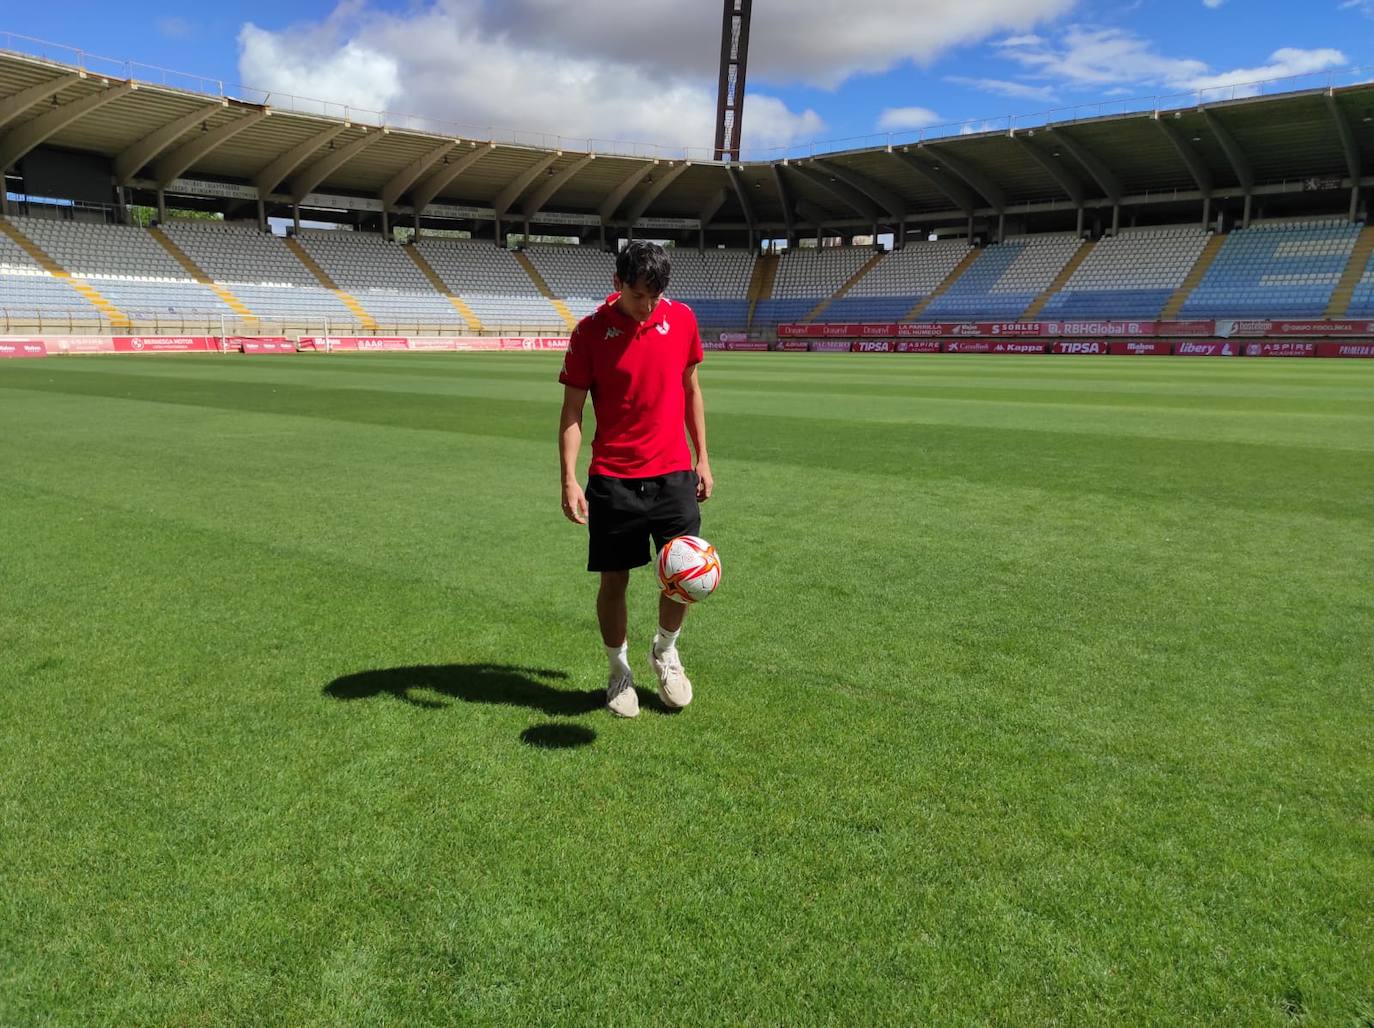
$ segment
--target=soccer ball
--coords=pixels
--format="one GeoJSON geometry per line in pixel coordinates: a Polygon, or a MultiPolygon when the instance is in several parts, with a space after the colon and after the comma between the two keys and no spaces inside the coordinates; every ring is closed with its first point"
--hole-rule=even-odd
{"type": "Polygon", "coordinates": [[[721,580],[721,562],[716,550],[709,542],[699,537],[685,535],[672,538],[661,548],[657,563],[657,574],[665,595],[677,603],[690,604],[705,599],[715,591],[721,580]]]}

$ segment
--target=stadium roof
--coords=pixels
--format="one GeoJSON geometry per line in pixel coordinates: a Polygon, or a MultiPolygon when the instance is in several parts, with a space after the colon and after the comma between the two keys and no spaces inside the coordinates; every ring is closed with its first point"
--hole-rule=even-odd
{"type": "Polygon", "coordinates": [[[1302,192],[1341,193],[1334,210],[1374,179],[1374,84],[1310,90],[1162,110],[1078,119],[1010,130],[740,164],[592,152],[461,137],[385,123],[281,109],[266,103],[107,75],[24,54],[0,52],[0,166],[9,169],[39,147],[91,153],[108,159],[115,182],[133,188],[252,201],[261,195],[271,210],[298,202],[309,207],[341,206],[406,215],[419,203],[428,216],[505,220],[509,226],[567,224],[721,230],[751,229],[773,236],[828,227],[853,233],[880,226],[958,224],[975,217],[1183,203],[1302,192]]]}

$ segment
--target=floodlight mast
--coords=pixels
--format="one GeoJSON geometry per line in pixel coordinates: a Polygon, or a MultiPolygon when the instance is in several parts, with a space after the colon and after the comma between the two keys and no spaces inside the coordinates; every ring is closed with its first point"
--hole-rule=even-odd
{"type": "Polygon", "coordinates": [[[752,0],[724,0],[716,132],[714,154],[716,161],[739,161],[746,79],[749,32],[752,0]]]}

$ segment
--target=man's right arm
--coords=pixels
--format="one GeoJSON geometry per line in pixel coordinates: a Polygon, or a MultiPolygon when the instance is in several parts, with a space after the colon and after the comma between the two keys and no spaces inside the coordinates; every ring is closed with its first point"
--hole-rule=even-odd
{"type": "Polygon", "coordinates": [[[577,461],[582,439],[582,419],[588,390],[565,385],[564,397],[560,419],[559,440],[560,465],[562,486],[562,509],[565,517],[576,524],[585,524],[587,520],[587,504],[583,490],[577,479],[577,461]]]}

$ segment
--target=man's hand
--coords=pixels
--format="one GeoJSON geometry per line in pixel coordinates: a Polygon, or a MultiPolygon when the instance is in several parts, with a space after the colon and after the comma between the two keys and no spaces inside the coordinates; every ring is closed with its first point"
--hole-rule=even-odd
{"type": "Polygon", "coordinates": [[[696,472],[698,476],[697,496],[698,502],[704,502],[711,497],[714,485],[713,477],[708,460],[698,460],[696,467],[696,472]]]}
{"type": "Polygon", "coordinates": [[[583,525],[587,523],[588,511],[587,503],[584,492],[580,484],[576,480],[563,483],[562,494],[562,509],[566,518],[576,524],[583,525]]]}

